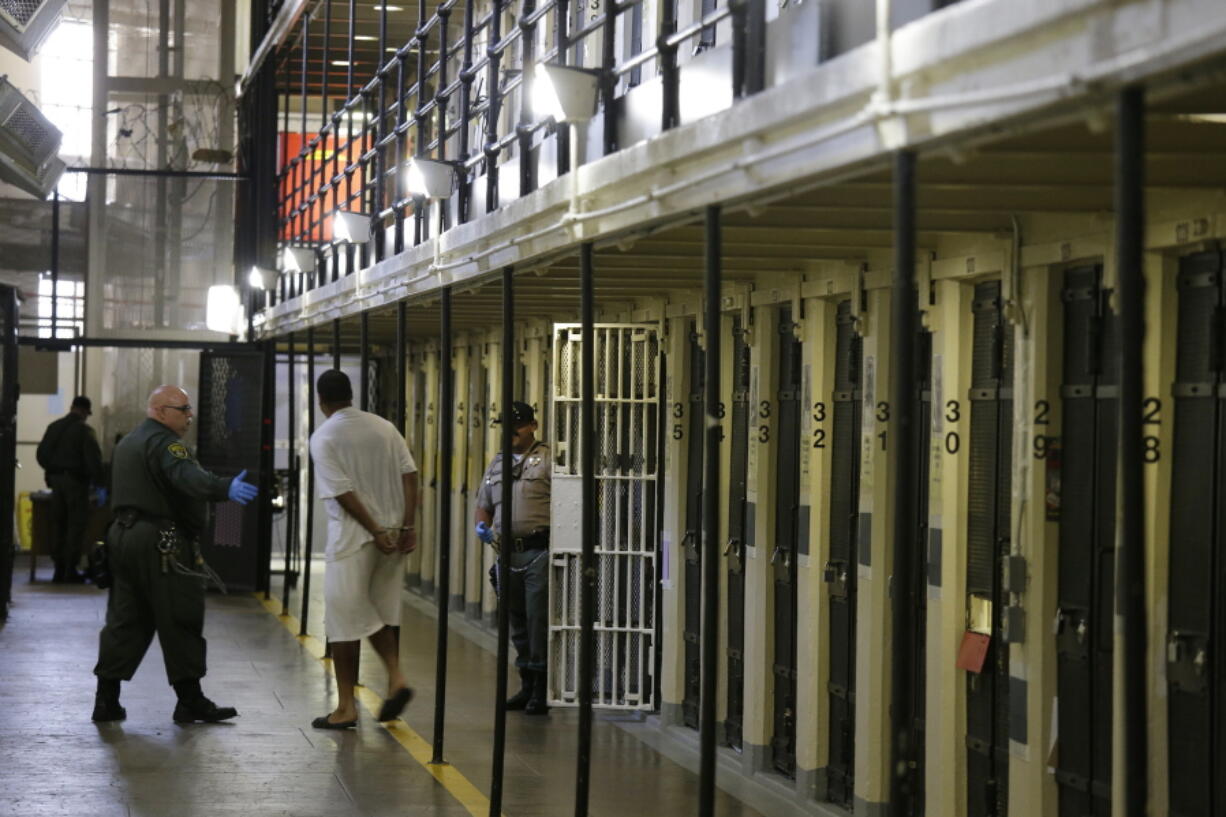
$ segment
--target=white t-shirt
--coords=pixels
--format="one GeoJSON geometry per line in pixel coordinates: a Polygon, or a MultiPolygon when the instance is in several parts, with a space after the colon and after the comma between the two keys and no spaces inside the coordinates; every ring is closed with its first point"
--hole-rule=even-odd
{"type": "Polygon", "coordinates": [[[346,407],[335,412],[320,425],[310,438],[310,449],[315,465],[315,476],[318,495],[324,502],[328,515],[326,559],[332,561],[354,552],[372,539],[370,533],[341,507],[334,497],[350,492],[355,493],[378,524],[384,527],[400,527],[404,517],[403,474],[416,472],[417,468],[405,441],[393,424],[374,414],[352,407],[346,407]]]}

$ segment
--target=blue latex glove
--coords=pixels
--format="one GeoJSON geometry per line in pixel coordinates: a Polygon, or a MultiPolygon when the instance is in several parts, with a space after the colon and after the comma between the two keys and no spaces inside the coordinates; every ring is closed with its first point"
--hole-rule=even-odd
{"type": "Polygon", "coordinates": [[[228,492],[228,495],[230,499],[242,505],[246,505],[257,496],[259,492],[257,487],[243,481],[247,473],[246,468],[231,481],[228,492]]]}
{"type": "Polygon", "coordinates": [[[109,495],[108,489],[105,487],[98,487],[96,490],[96,495],[98,507],[104,507],[107,503],[109,495]]]}
{"type": "Polygon", "coordinates": [[[487,523],[481,521],[476,524],[475,529],[476,534],[479,540],[487,544],[491,543],[494,538],[494,534],[493,530],[487,523]]]}

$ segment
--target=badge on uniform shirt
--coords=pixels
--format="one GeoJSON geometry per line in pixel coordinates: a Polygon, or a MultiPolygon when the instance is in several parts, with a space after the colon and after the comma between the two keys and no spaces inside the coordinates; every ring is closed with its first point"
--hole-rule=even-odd
{"type": "Polygon", "coordinates": [[[180,442],[173,442],[168,447],[168,451],[174,456],[181,459],[189,459],[192,457],[184,444],[180,442]]]}

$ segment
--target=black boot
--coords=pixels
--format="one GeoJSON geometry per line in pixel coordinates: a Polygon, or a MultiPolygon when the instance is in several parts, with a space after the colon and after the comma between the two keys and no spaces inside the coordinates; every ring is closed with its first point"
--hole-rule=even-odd
{"type": "Polygon", "coordinates": [[[519,672],[521,679],[521,688],[518,693],[508,699],[506,703],[506,710],[511,711],[523,710],[527,705],[532,695],[534,687],[534,672],[524,669],[520,669],[519,672]]]}
{"type": "Polygon", "coordinates": [[[547,676],[545,671],[538,671],[534,673],[533,684],[530,697],[524,709],[525,715],[542,715],[547,714],[549,708],[547,702],[547,676]]]}
{"type": "Polygon", "coordinates": [[[97,683],[97,690],[95,700],[95,705],[91,719],[96,722],[109,722],[122,720],[126,718],[126,710],[119,704],[120,686],[120,681],[116,679],[106,679],[99,677],[97,683]]]}
{"type": "Polygon", "coordinates": [[[214,723],[236,717],[238,713],[234,707],[220,707],[203,695],[197,678],[189,681],[177,682],[173,685],[179,699],[173,714],[173,720],[177,723],[192,723],[197,722],[214,723]]]}

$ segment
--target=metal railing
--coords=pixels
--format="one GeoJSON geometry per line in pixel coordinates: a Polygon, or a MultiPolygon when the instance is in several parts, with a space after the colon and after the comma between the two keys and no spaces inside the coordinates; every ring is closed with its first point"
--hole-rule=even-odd
{"type": "MultiPolygon", "coordinates": [[[[379,55],[391,54],[362,86],[355,87],[353,51],[354,3],[350,2],[348,52],[340,56],[331,50],[333,0],[322,0],[324,45],[322,49],[322,126],[282,167],[277,178],[279,246],[307,248],[318,254],[314,273],[286,273],[278,256],[278,285],[266,296],[266,306],[295,296],[399,252],[472,217],[476,185],[483,180],[485,212],[497,210],[508,191],[499,173],[510,160],[518,160],[517,196],[535,191],[542,146],[554,136],[557,177],[569,173],[571,129],[539,114],[532,106],[533,66],[544,61],[593,69],[600,75],[601,147],[604,156],[618,150],[619,100],[642,81],[644,67],[654,63],[662,84],[660,130],[680,124],[680,49],[693,40],[695,54],[715,45],[716,26],[730,20],[733,97],[744,96],[764,88],[765,0],[736,0],[720,7],[704,1],[702,17],[679,29],[677,0],[662,0],[661,19],[654,43],[644,48],[643,0],[605,1],[601,10],[571,31],[572,17],[583,19],[583,7],[572,10],[571,0],[524,0],[515,8],[505,0],[493,0],[480,10],[475,0],[444,0],[431,14],[421,0],[414,34],[404,44],[389,46],[386,6],[379,15],[379,55]],[[438,224],[428,224],[426,203],[405,189],[403,169],[411,156],[455,162],[458,179],[454,205],[438,207],[438,224]],[[363,213],[370,217],[371,240],[358,246],[333,242],[326,219],[339,210],[363,213]],[[329,67],[335,57],[346,56],[346,98],[330,112],[329,67]]],[[[297,39],[282,46],[281,55],[300,47],[300,65],[280,61],[281,77],[296,68],[299,88],[299,129],[305,141],[308,126],[311,14],[303,14],[297,39]]],[[[286,87],[281,104],[281,132],[290,132],[290,91],[286,87]]]]}

